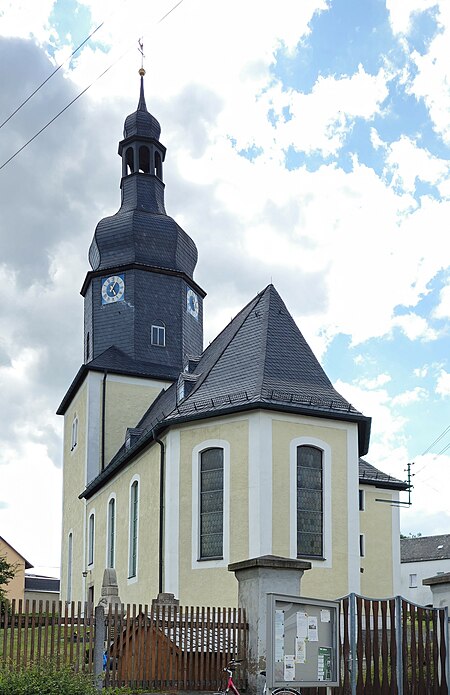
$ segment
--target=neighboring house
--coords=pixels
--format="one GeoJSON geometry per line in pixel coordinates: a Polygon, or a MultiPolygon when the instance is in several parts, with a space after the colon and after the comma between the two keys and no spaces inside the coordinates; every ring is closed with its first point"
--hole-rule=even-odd
{"type": "Polygon", "coordinates": [[[25,579],[25,600],[34,601],[51,602],[59,600],[60,586],[60,580],[56,578],[33,574],[26,574],[25,579]]]}
{"type": "Polygon", "coordinates": [[[401,594],[410,601],[422,605],[433,605],[431,587],[422,585],[422,580],[441,574],[450,572],[450,534],[431,536],[422,536],[415,538],[402,538],[400,542],[401,546],[401,594]]]}
{"type": "Polygon", "coordinates": [[[24,557],[3,538],[0,535],[0,557],[4,557],[10,565],[12,565],[15,569],[15,577],[5,586],[4,586],[8,600],[12,601],[13,599],[17,600],[24,599],[25,570],[34,567],[24,557]]]}
{"type": "Polygon", "coordinates": [[[333,387],[272,284],[256,295],[203,352],[203,289],[192,279],[198,255],[194,242],[164,210],[163,167],[166,151],[160,140],[160,125],[146,109],[142,79],[138,110],[126,118],[119,154],[122,158],[121,207],[117,213],[98,222],[89,253],[90,266],[81,291],[85,301],[84,361],[57,411],[65,417],[61,596],[63,600],[99,600],[104,567],[116,567],[121,598],[126,602],[149,603],[160,592],[171,592],[184,604],[237,605],[237,583],[227,564],[268,554],[310,560],[313,568],[303,576],[302,594],[333,598],[354,591],[374,596],[392,595],[399,585],[399,512],[394,503],[405,486],[359,458],[368,452],[371,421],[343,398],[333,387]]]}

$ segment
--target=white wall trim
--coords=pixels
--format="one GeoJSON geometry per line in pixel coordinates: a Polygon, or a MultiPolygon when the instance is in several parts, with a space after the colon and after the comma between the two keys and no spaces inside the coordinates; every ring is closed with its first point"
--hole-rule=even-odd
{"type": "Polygon", "coordinates": [[[249,533],[249,541],[248,558],[257,557],[268,554],[272,554],[272,529],[273,517],[272,476],[272,415],[263,411],[259,411],[249,414],[248,420],[249,426],[248,459],[249,490],[248,501],[249,533]]]}
{"type": "Polygon", "coordinates": [[[112,382],[125,383],[128,385],[132,385],[143,386],[148,388],[153,387],[161,390],[166,388],[172,384],[172,381],[159,381],[143,377],[132,377],[114,374],[108,372],[108,382],[112,382]]]}
{"type": "Polygon", "coordinates": [[[179,526],[180,472],[180,430],[175,430],[168,433],[166,440],[165,493],[165,523],[164,536],[165,540],[164,555],[164,586],[163,591],[173,593],[175,597],[179,597],[179,536],[180,530],[179,526]]]}
{"type": "Polygon", "coordinates": [[[348,523],[347,530],[348,538],[347,543],[348,549],[347,553],[348,557],[348,592],[360,593],[361,589],[361,560],[359,550],[360,516],[359,507],[359,465],[358,442],[358,433],[357,424],[347,425],[347,507],[348,523]]]}
{"type": "Polygon", "coordinates": [[[194,447],[192,454],[192,569],[203,569],[223,567],[227,567],[229,563],[230,551],[229,553],[230,537],[230,446],[228,441],[219,439],[210,439],[202,442],[194,447]],[[223,458],[224,468],[224,509],[223,513],[224,517],[223,526],[223,559],[198,561],[199,553],[199,483],[200,455],[202,451],[210,448],[222,448],[224,452],[223,458]]]}
{"type": "Polygon", "coordinates": [[[139,573],[139,541],[140,519],[141,512],[140,508],[141,492],[141,482],[139,474],[135,474],[130,481],[128,491],[128,541],[127,564],[127,584],[129,585],[137,582],[139,573]],[[136,537],[137,535],[136,556],[136,574],[131,577],[129,576],[130,572],[131,536],[131,494],[132,486],[136,481],[138,484],[138,505],[137,526],[137,530],[136,537]]]}
{"type": "Polygon", "coordinates": [[[110,520],[109,509],[110,501],[113,499],[115,503],[115,529],[114,552],[114,559],[112,567],[115,568],[116,566],[116,560],[117,538],[117,504],[116,493],[112,492],[109,496],[107,501],[106,508],[106,536],[105,559],[105,568],[109,568],[109,557],[110,535],[110,520]]]}
{"type": "Polygon", "coordinates": [[[103,377],[102,373],[90,371],[87,377],[86,420],[86,431],[85,435],[86,449],[85,483],[86,487],[100,472],[100,433],[101,411],[101,381],[103,377]]]}
{"type": "Polygon", "coordinates": [[[290,445],[290,554],[292,558],[297,558],[297,446],[312,446],[322,450],[323,480],[323,546],[324,560],[308,558],[313,567],[332,568],[332,490],[331,479],[332,453],[330,445],[323,440],[308,436],[302,436],[291,440],[290,445]]]}

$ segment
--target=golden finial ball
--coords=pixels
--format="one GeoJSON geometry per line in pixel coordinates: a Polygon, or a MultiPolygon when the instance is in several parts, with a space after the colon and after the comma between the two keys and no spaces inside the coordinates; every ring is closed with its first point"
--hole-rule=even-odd
{"type": "Polygon", "coordinates": [[[144,76],[146,72],[144,68],[142,66],[139,70],[139,74],[142,78],[144,76]]]}

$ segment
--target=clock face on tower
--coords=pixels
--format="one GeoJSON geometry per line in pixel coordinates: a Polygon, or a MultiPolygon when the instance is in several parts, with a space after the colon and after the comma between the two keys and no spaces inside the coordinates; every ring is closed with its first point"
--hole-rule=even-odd
{"type": "Polygon", "coordinates": [[[192,289],[188,289],[187,294],[187,312],[193,316],[194,318],[198,320],[199,307],[198,298],[196,294],[192,289]]]}
{"type": "Polygon", "coordinates": [[[101,290],[102,304],[110,304],[115,302],[124,300],[125,284],[123,275],[113,275],[102,280],[101,290]]]}

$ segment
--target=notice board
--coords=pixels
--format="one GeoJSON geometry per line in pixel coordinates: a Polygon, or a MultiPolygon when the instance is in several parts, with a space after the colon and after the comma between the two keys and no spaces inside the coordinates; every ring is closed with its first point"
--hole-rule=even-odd
{"type": "Polygon", "coordinates": [[[287,686],[295,687],[334,686],[339,685],[339,656],[338,646],[339,602],[269,593],[267,597],[267,654],[266,675],[268,688],[287,686]]]}

